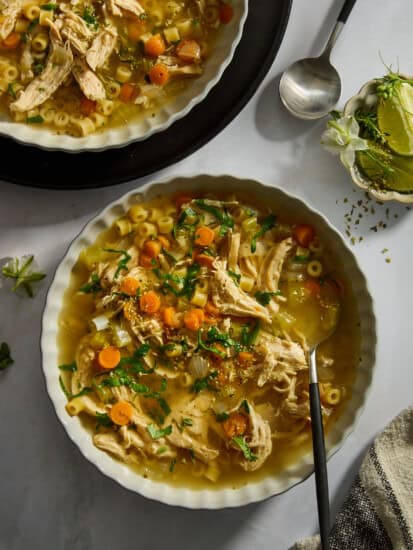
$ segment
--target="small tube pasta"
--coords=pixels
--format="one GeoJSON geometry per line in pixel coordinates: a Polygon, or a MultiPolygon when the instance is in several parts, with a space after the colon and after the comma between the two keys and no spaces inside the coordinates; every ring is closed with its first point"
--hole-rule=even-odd
{"type": "Polygon", "coordinates": [[[113,101],[108,99],[105,99],[98,102],[97,111],[106,116],[110,116],[112,113],[114,109],[115,105],[113,101]]]}
{"type": "Polygon", "coordinates": [[[128,66],[124,65],[119,65],[116,69],[116,80],[117,80],[122,83],[126,83],[127,82],[131,79],[132,75],[132,71],[131,70],[128,66]]]}
{"type": "Polygon", "coordinates": [[[70,118],[68,114],[63,111],[59,111],[55,114],[53,122],[55,126],[59,128],[63,128],[69,124],[70,118]]]}
{"type": "Polygon", "coordinates": [[[22,10],[25,17],[31,21],[32,21],[40,17],[40,7],[36,4],[32,3],[34,4],[28,4],[24,5],[22,10]]]}
{"type": "Polygon", "coordinates": [[[81,412],[85,410],[85,405],[84,401],[81,396],[71,399],[66,405],[66,409],[70,416],[76,416],[80,414],[81,412]]]}
{"type": "Polygon", "coordinates": [[[163,218],[163,213],[161,209],[154,207],[150,208],[148,208],[148,220],[152,222],[157,222],[162,216],[163,218]]]}
{"type": "Polygon", "coordinates": [[[312,277],[320,277],[323,271],[323,267],[320,261],[316,260],[313,260],[308,263],[307,268],[307,273],[312,277]]]}
{"type": "Polygon", "coordinates": [[[3,68],[2,75],[4,79],[8,82],[13,82],[17,80],[19,76],[19,71],[17,67],[11,64],[9,64],[3,68]]]}
{"type": "Polygon", "coordinates": [[[193,382],[193,377],[187,372],[182,372],[179,377],[179,383],[181,386],[186,388],[190,386],[193,382]]]}
{"type": "Polygon", "coordinates": [[[174,219],[169,216],[165,216],[158,219],[157,222],[159,233],[164,234],[170,233],[172,231],[174,224],[174,219]]]}
{"type": "Polygon", "coordinates": [[[128,212],[128,215],[130,219],[133,223],[140,223],[146,220],[148,216],[148,212],[146,208],[139,204],[138,204],[131,206],[128,212]]]}
{"type": "Polygon", "coordinates": [[[122,218],[118,220],[114,224],[119,236],[125,236],[132,232],[133,229],[130,220],[129,220],[125,218],[122,218]]]}
{"type": "Polygon", "coordinates": [[[191,303],[192,304],[202,308],[206,305],[208,297],[207,294],[202,291],[197,287],[200,285],[196,285],[195,290],[192,297],[190,301],[191,303]]]}
{"type": "Polygon", "coordinates": [[[43,32],[41,32],[34,36],[32,40],[32,49],[37,52],[43,52],[47,49],[49,42],[49,38],[47,34],[43,32]]]}
{"type": "Polygon", "coordinates": [[[143,237],[148,237],[153,235],[155,236],[157,235],[157,231],[156,226],[152,223],[144,222],[139,225],[138,229],[138,233],[143,237]]]}
{"type": "Polygon", "coordinates": [[[72,118],[71,120],[71,124],[77,133],[82,137],[92,133],[95,129],[95,126],[93,122],[90,118],[86,117],[87,118],[72,118]]]}
{"type": "Polygon", "coordinates": [[[121,87],[119,83],[115,81],[112,81],[106,85],[106,94],[108,99],[114,99],[118,97],[120,93],[121,87]]]}
{"type": "Polygon", "coordinates": [[[15,28],[15,32],[21,33],[25,33],[28,29],[29,25],[29,23],[27,20],[23,19],[19,19],[16,21],[15,28]]]}
{"type": "Polygon", "coordinates": [[[107,117],[99,113],[95,112],[90,115],[90,119],[92,120],[95,125],[96,128],[100,128],[104,126],[107,122],[107,117]]]}
{"type": "Polygon", "coordinates": [[[48,27],[53,20],[54,18],[54,13],[53,11],[40,9],[39,19],[39,23],[41,26],[48,27]]]}
{"type": "Polygon", "coordinates": [[[324,400],[326,404],[331,405],[336,405],[340,402],[341,398],[341,389],[337,388],[330,387],[325,390],[324,395],[324,400]]]}

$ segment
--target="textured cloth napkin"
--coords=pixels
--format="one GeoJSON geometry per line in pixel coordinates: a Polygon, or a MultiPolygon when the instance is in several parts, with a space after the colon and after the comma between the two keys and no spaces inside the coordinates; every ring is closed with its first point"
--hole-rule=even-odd
{"type": "MultiPolygon", "coordinates": [[[[331,550],[413,550],[413,405],[398,415],[376,439],[367,452],[348,496],[337,516],[330,535],[331,550]]],[[[319,535],[296,543],[292,550],[318,550],[320,546],[319,535]]]]}

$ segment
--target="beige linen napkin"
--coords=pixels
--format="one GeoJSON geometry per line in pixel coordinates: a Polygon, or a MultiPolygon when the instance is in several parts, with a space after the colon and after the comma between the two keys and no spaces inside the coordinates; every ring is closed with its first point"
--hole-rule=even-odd
{"type": "MultiPolygon", "coordinates": [[[[347,498],[337,516],[330,535],[331,550],[413,550],[413,405],[398,415],[375,440],[365,457],[347,498]]],[[[319,535],[296,543],[293,550],[318,550],[320,546],[319,535]]]]}

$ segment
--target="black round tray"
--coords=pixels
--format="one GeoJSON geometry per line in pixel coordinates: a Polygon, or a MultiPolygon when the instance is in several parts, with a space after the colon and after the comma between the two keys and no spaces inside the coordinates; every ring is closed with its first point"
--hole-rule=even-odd
{"type": "Polygon", "coordinates": [[[0,164],[0,179],[27,186],[60,189],[75,189],[101,187],[117,184],[146,175],[174,163],[195,151],[222,130],[240,111],[252,96],[271,66],[283,38],[289,16],[292,0],[249,0],[249,11],[242,38],[232,61],[220,80],[204,100],[182,119],[174,123],[170,128],[147,139],[120,149],[113,149],[98,153],[81,153],[73,154],[41,150],[35,147],[22,145],[9,138],[0,137],[0,148],[2,160],[0,164]]]}

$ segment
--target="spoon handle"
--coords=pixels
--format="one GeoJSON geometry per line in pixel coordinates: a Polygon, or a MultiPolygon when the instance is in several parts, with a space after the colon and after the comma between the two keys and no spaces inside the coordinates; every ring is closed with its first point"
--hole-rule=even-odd
{"type": "Polygon", "coordinates": [[[342,9],[337,19],[337,21],[344,23],[346,23],[347,20],[356,2],[356,0],[346,0],[343,5],[342,9]]]}
{"type": "Polygon", "coordinates": [[[320,403],[319,387],[317,382],[316,383],[310,383],[310,398],[311,420],[313,448],[318,512],[321,542],[322,550],[330,550],[329,540],[330,524],[329,497],[326,459],[325,450],[324,433],[320,403]]]}

